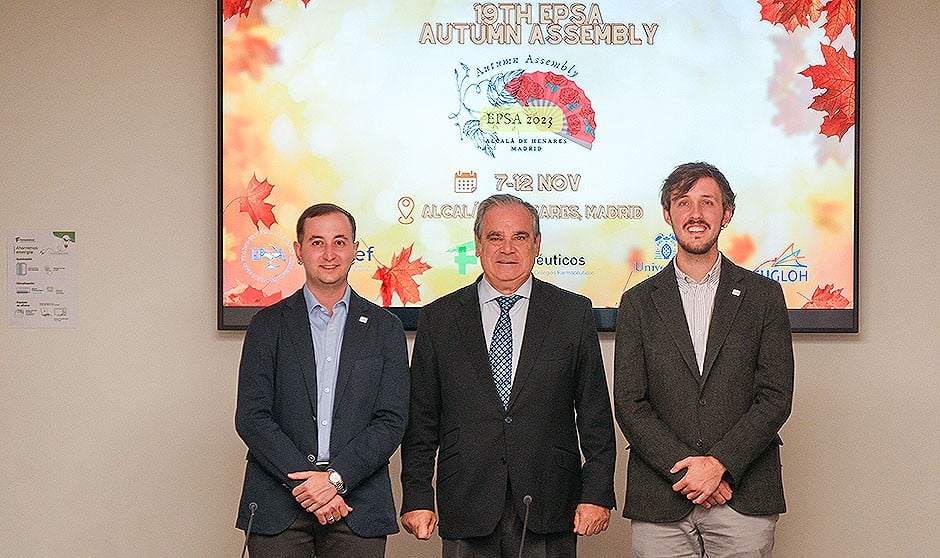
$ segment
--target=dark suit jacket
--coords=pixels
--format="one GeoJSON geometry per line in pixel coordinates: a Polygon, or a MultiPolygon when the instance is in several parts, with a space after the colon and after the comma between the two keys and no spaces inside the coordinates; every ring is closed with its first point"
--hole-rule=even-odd
{"type": "Polygon", "coordinates": [[[524,495],[533,496],[528,526],[538,533],[572,532],[576,504],[586,502],[614,508],[613,475],[616,450],[608,389],[590,300],[536,279],[533,283],[522,346],[507,413],[504,409],[493,381],[484,334],[476,284],[469,285],[422,308],[412,359],[412,394],[409,426],[402,447],[403,513],[417,509],[434,509],[435,497],[432,485],[437,451],[437,501],[439,509],[439,533],[443,538],[456,539],[487,535],[494,530],[509,497],[522,517],[524,495]]]}
{"type": "Polygon", "coordinates": [[[624,516],[644,521],[663,522],[680,520],[694,505],[670,487],[687,472],[670,473],[671,466],[687,456],[713,455],[725,466],[733,494],[728,506],[750,516],[785,512],[778,433],[791,411],[794,366],[789,321],[782,290],[776,282],[737,266],[722,256],[721,270],[707,342],[703,375],[699,371],[677,284],[674,263],[624,294],[618,312],[615,355],[614,399],[618,422],[630,445],[624,516]]]}
{"type": "MultiPolygon", "coordinates": [[[[288,479],[287,473],[314,469],[317,452],[317,379],[314,352],[306,304],[302,290],[256,314],[247,330],[240,363],[235,426],[248,448],[247,465],[237,524],[243,530],[248,524],[250,501],[258,505],[251,532],[262,534],[277,534],[287,528],[303,510],[290,493],[299,482],[288,479]]],[[[407,419],[409,380],[406,342],[401,323],[394,315],[352,292],[337,377],[330,444],[331,466],[341,474],[349,492],[344,497],[354,511],[345,518],[352,531],[361,536],[378,536],[398,532],[387,462],[401,441],[407,419]]]]}

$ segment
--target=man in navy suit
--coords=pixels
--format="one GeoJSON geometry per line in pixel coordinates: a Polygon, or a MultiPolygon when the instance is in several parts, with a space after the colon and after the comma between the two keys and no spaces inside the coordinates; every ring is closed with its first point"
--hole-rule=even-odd
{"type": "Polygon", "coordinates": [[[409,424],[402,446],[402,525],[419,539],[429,539],[436,526],[443,540],[443,558],[507,558],[517,556],[525,533],[523,557],[574,558],[578,535],[592,536],[606,530],[614,500],[613,475],[616,452],[609,395],[590,299],[533,278],[532,271],[541,243],[537,209],[517,197],[505,194],[490,196],[478,206],[474,230],[476,252],[484,271],[477,281],[422,307],[412,360],[412,394],[409,424]],[[433,479],[436,459],[436,513],[433,479]]]}
{"type": "Polygon", "coordinates": [[[398,531],[387,461],[400,444],[407,422],[409,383],[407,348],[402,325],[394,315],[357,295],[348,284],[348,274],[357,252],[355,219],[347,211],[333,204],[316,204],[301,213],[294,247],[298,263],[305,268],[306,284],[293,295],[255,314],[246,333],[239,371],[236,430],[249,449],[237,526],[245,530],[254,516],[248,544],[252,558],[294,557],[347,558],[382,558],[387,535],[398,531]]]}
{"type": "Polygon", "coordinates": [[[776,282],[737,266],[718,252],[717,237],[733,216],[735,195],[723,173],[707,163],[690,163],[678,166],[663,183],[661,197],[664,219],[673,228],[678,244],[677,256],[662,271],[623,294],[618,312],[615,353],[614,396],[617,419],[629,444],[625,516],[632,519],[632,547],[636,558],[769,557],[778,514],[785,511],[778,434],[791,410],[794,364],[787,309],[781,287],[776,282]]]}

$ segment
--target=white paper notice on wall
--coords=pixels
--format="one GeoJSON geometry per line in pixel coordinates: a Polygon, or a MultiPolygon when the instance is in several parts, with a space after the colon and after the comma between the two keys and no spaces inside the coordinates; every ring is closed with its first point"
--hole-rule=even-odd
{"type": "Polygon", "coordinates": [[[27,229],[8,231],[8,325],[13,328],[74,328],[76,324],[77,298],[77,255],[78,245],[75,231],[71,229],[27,229]]]}

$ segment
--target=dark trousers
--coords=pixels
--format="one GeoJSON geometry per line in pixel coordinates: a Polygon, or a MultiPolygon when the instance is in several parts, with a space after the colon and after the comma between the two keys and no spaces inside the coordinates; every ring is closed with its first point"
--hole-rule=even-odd
{"type": "MultiPolygon", "coordinates": [[[[444,539],[442,546],[442,558],[518,558],[521,541],[523,521],[516,512],[513,504],[508,499],[497,527],[492,534],[481,537],[462,539],[444,539]]],[[[523,550],[522,554],[523,558],[575,558],[577,538],[573,531],[573,517],[570,532],[542,535],[526,530],[523,550]]]]}
{"type": "Polygon", "coordinates": [[[251,534],[248,543],[249,558],[385,558],[386,536],[371,538],[361,537],[352,532],[344,521],[325,526],[320,524],[313,513],[303,512],[286,530],[276,535],[267,535],[251,534]]]}

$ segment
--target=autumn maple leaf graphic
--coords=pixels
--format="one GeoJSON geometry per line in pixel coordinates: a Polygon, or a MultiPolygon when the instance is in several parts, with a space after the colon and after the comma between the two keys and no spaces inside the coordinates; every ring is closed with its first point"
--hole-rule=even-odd
{"type": "Polygon", "coordinates": [[[856,0],[829,0],[823,9],[826,13],[826,23],[824,24],[825,34],[831,43],[841,34],[846,25],[850,26],[852,36],[856,37],[856,0]]]}
{"type": "Polygon", "coordinates": [[[856,0],[828,0],[823,7],[822,0],[758,0],[761,7],[761,19],[782,26],[791,34],[798,26],[808,27],[819,20],[822,12],[826,13],[825,22],[822,26],[830,45],[820,43],[825,64],[810,66],[799,74],[811,78],[814,89],[825,89],[823,93],[816,96],[809,108],[827,113],[820,127],[820,133],[829,137],[836,136],[841,140],[843,136],[855,123],[856,86],[855,81],[855,59],[849,56],[844,47],[837,51],[831,45],[849,25],[852,38],[856,37],[856,0]]]}
{"type": "Polygon", "coordinates": [[[413,244],[401,250],[397,255],[393,256],[390,267],[380,265],[372,277],[381,281],[380,293],[382,297],[382,303],[384,307],[390,307],[393,293],[397,294],[403,305],[421,301],[418,286],[413,276],[420,275],[432,267],[420,259],[411,260],[413,244]]]}
{"type": "Polygon", "coordinates": [[[782,25],[788,32],[793,32],[799,25],[808,27],[810,22],[815,22],[819,19],[822,6],[821,0],[758,0],[761,6],[761,19],[776,24],[782,25]]]}
{"type": "Polygon", "coordinates": [[[281,300],[282,294],[280,291],[270,295],[266,295],[260,290],[252,286],[241,284],[236,287],[224,293],[223,298],[225,305],[232,306],[242,306],[265,307],[281,300]]]}
{"type": "Polygon", "coordinates": [[[804,309],[844,309],[851,303],[842,293],[843,289],[841,288],[834,290],[834,284],[828,284],[823,288],[817,286],[811,298],[801,307],[804,309]]]}
{"type": "Polygon", "coordinates": [[[235,198],[230,204],[237,200],[239,203],[239,211],[248,214],[253,224],[260,230],[259,222],[264,224],[270,229],[271,225],[277,222],[273,212],[274,205],[264,201],[271,192],[274,186],[266,180],[259,182],[254,173],[247,186],[245,195],[235,198]]]}
{"type": "Polygon", "coordinates": [[[826,91],[816,96],[810,108],[827,113],[820,128],[820,132],[827,136],[837,136],[841,139],[844,134],[855,122],[855,103],[856,95],[855,72],[855,60],[848,55],[843,47],[837,51],[832,46],[820,44],[825,64],[810,66],[799,74],[811,78],[814,89],[825,89],[826,91]]]}
{"type": "Polygon", "coordinates": [[[222,4],[223,12],[223,21],[226,21],[232,17],[239,15],[247,17],[253,0],[223,0],[222,4]]]}

